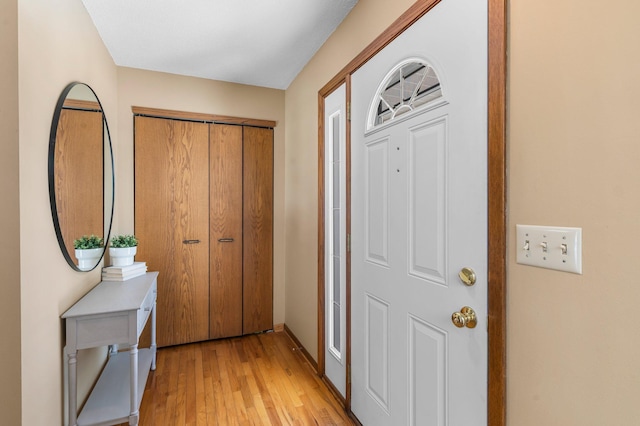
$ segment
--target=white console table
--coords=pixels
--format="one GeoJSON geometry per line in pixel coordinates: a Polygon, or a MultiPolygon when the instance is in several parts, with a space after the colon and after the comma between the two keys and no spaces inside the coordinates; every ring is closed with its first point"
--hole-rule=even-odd
{"type": "Polygon", "coordinates": [[[112,425],[127,422],[131,425],[137,425],[139,418],[139,408],[149,371],[155,370],[156,354],[156,312],[155,308],[158,272],[150,272],[123,282],[109,281],[101,282],[61,316],[66,320],[66,353],[68,360],[69,426],[102,425],[112,425]],[[76,355],[77,350],[124,343],[130,347],[128,351],[110,354],[107,364],[80,414],[77,411],[76,355]],[[151,315],[151,345],[149,349],[138,349],[138,339],[151,315]]]}

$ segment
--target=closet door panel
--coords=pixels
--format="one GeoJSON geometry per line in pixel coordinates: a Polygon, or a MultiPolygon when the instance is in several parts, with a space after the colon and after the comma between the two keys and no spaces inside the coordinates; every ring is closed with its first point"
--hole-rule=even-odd
{"type": "Polygon", "coordinates": [[[247,334],[267,330],[273,328],[273,292],[272,288],[273,262],[273,130],[269,129],[244,126],[244,155],[243,228],[244,232],[243,287],[243,333],[247,334]]]}
{"type": "Polygon", "coordinates": [[[160,271],[158,279],[157,318],[157,340],[159,347],[209,339],[209,129],[208,124],[146,117],[135,117],[135,231],[140,241],[136,260],[147,262],[148,269],[160,271]]]}
{"type": "Polygon", "coordinates": [[[96,162],[95,159],[102,159],[104,155],[103,140],[103,115],[101,111],[90,111],[65,108],[61,110],[56,138],[55,165],[56,176],[55,185],[56,203],[59,225],[67,251],[74,264],[78,264],[73,243],[75,239],[92,234],[105,237],[104,222],[104,169],[103,162],[96,162]]]}
{"type": "Polygon", "coordinates": [[[242,255],[243,240],[242,235],[242,195],[243,139],[241,126],[218,124],[211,124],[210,129],[210,237],[211,241],[210,256],[210,339],[242,335],[242,255]]]}

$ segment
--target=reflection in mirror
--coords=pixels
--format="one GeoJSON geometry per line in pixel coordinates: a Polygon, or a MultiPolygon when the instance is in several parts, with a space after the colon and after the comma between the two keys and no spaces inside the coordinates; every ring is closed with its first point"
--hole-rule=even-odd
{"type": "Polygon", "coordinates": [[[58,241],[63,255],[69,264],[76,270],[88,271],[96,267],[104,254],[104,247],[96,259],[79,267],[74,248],[74,241],[84,235],[96,235],[108,242],[113,210],[113,163],[109,131],[102,107],[96,95],[88,85],[81,83],[72,83],[64,89],[58,101],[53,117],[49,147],[49,186],[52,215],[58,241]]]}

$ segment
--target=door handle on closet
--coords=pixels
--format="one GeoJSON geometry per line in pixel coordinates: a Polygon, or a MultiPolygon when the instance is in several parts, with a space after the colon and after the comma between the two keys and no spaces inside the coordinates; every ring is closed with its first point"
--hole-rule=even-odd
{"type": "Polygon", "coordinates": [[[193,239],[191,240],[183,240],[183,244],[196,244],[200,243],[200,240],[198,239],[193,239]]]}
{"type": "Polygon", "coordinates": [[[224,243],[229,242],[233,242],[234,240],[234,238],[222,238],[218,239],[218,242],[224,243]]]}

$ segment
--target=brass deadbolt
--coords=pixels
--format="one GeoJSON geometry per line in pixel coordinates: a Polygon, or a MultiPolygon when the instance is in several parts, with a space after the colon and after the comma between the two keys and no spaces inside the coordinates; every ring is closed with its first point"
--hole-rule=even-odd
{"type": "Polygon", "coordinates": [[[459,273],[458,275],[461,280],[465,285],[469,286],[473,286],[476,282],[476,275],[473,269],[466,267],[464,267],[459,273]]]}

